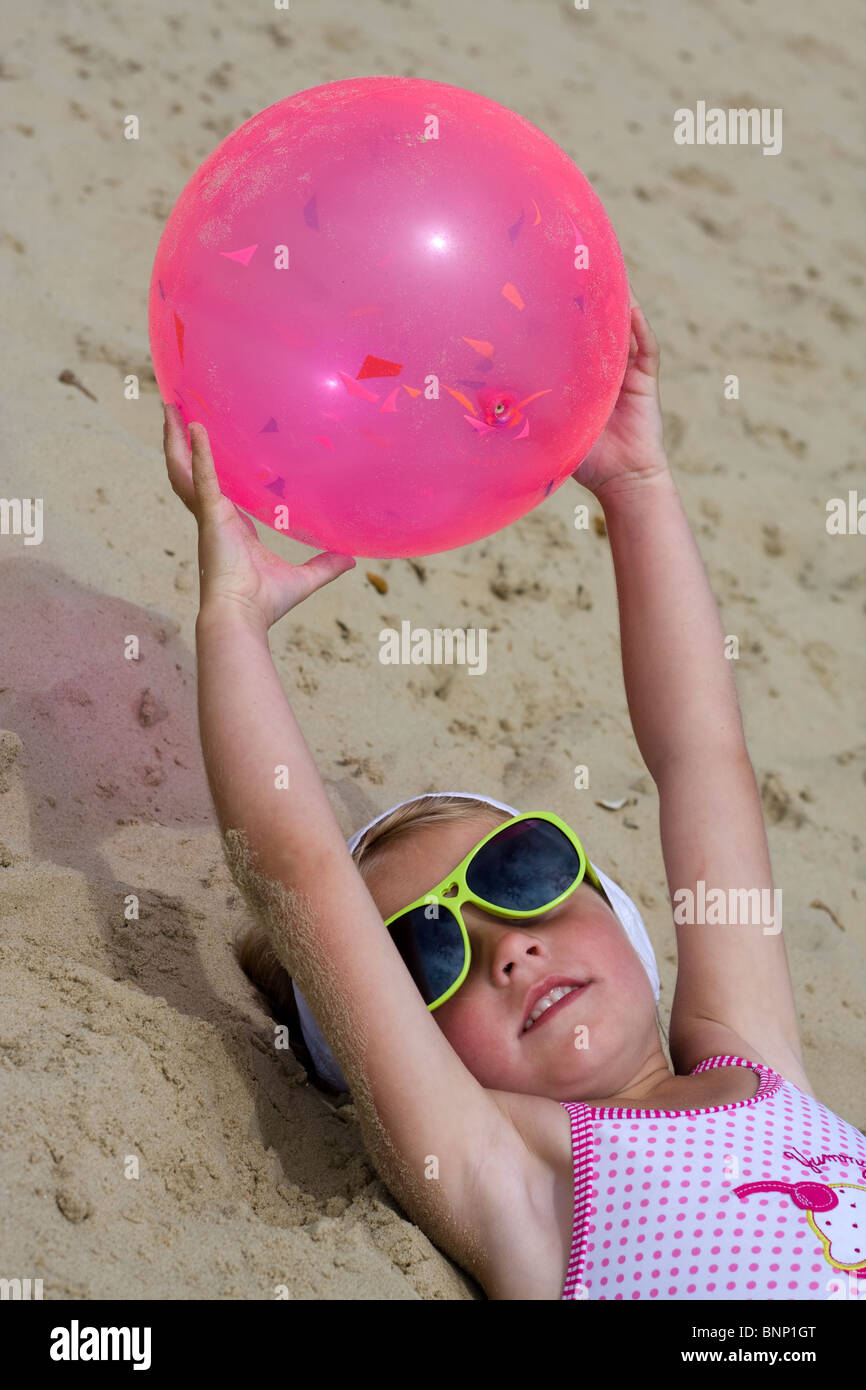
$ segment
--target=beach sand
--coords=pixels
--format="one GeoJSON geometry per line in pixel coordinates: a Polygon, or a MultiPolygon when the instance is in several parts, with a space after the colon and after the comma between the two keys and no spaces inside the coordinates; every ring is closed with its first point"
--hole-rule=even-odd
{"type": "MultiPolygon", "coordinates": [[[[294,1299],[470,1299],[484,1296],[402,1213],[367,1162],[352,1108],[329,1105],[289,1052],[275,1050],[272,1020],[232,957],[232,938],[250,918],[224,862],[198,745],[194,644],[197,591],[194,521],[170,491],[161,450],[161,404],[148,353],[147,288],[156,245],[175,198],[206,153],[248,116],[298,89],[375,72],[427,77],[476,90],[517,110],[557,140],[594,183],[618,232],[634,288],[662,344],[661,388],[670,458],[729,633],[739,637],[738,684],[752,760],[762,789],[809,1077],[820,1100],[858,1127],[866,1125],[864,1020],[865,539],[826,534],[826,501],[864,485],[862,37],[856,0],[839,0],[829,28],[813,3],[611,3],[580,12],[561,3],[322,3],[281,12],[231,4],[152,4],[63,4],[7,14],[2,80],[6,202],[2,231],[4,495],[45,499],[43,544],[0,535],[0,1069],[3,1274],[43,1278],[45,1298],[272,1298],[279,1285],[294,1299]],[[784,109],[784,150],[675,145],[673,111],[697,103],[784,109]],[[127,113],[140,116],[140,141],[122,138],[127,113]],[[723,399],[726,374],[740,376],[740,400],[723,399]],[[140,400],[123,398],[128,375],[141,381],[140,400]],[[140,659],[124,659],[128,636],[138,636],[140,659]]],[[[658,836],[657,799],[631,734],[622,681],[612,565],[602,528],[574,529],[573,507],[595,501],[571,481],[523,520],[474,546],[416,561],[362,561],[271,631],[274,659],[346,834],[401,797],[454,787],[561,814],[579,829],[589,854],[639,902],[656,948],[666,1020],[675,984],[675,943],[658,836]],[[407,619],[415,625],[488,628],[486,678],[456,666],[382,666],[378,633],[407,619]],[[575,791],[573,768],[587,765],[591,787],[575,791]],[[619,812],[596,804],[627,797],[619,812]]],[[[268,533],[274,549],[300,562],[310,550],[268,533]]]]}

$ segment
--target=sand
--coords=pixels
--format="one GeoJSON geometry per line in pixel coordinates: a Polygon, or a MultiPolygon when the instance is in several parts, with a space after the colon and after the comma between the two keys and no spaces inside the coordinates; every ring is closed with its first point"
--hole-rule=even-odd
{"type": "MultiPolygon", "coordinates": [[[[84,3],[10,12],[2,71],[5,214],[3,222],[5,497],[44,497],[43,543],[0,535],[0,1090],[3,1274],[43,1278],[45,1298],[217,1298],[480,1299],[480,1289],[406,1219],[365,1158],[352,1108],[329,1105],[289,1053],[274,1051],[272,1021],[232,958],[232,937],[250,919],[223,861],[196,732],[194,634],[197,595],[194,522],[169,489],[162,460],[160,399],[149,360],[145,297],[156,244],[175,197],[212,146],[250,115],[293,91],[343,77],[388,71],[465,85],[517,109],[560,143],[594,182],[619,234],[635,289],[662,343],[662,390],[669,454],[729,632],[739,637],[738,683],[751,754],[762,789],[809,1074],[819,1100],[864,1127],[864,859],[866,541],[826,534],[826,501],[864,485],[862,40],[856,0],[839,0],[829,28],[813,4],[619,3],[577,12],[567,3],[322,3],[290,9],[154,2],[146,6],[84,3]],[[784,109],[783,152],[674,145],[673,111],[697,101],[784,109]],[[120,122],[131,111],[141,118],[141,140],[124,141],[120,122]],[[739,374],[740,400],[722,398],[725,374],[739,374]],[[127,376],[139,377],[140,400],[123,398],[127,376]],[[124,659],[128,636],[138,636],[140,659],[124,659]]],[[[571,482],[513,527],[473,546],[419,561],[365,561],[283,620],[270,636],[280,673],[346,833],[397,800],[424,790],[456,787],[559,812],[579,828],[589,851],[640,903],[657,950],[665,1017],[674,991],[674,938],[658,840],[656,797],[631,735],[621,678],[613,576],[606,536],[573,530],[573,506],[593,499],[571,482]],[[381,666],[377,633],[408,618],[416,625],[488,628],[488,670],[483,680],[458,667],[381,666]],[[590,767],[590,789],[573,789],[574,765],[590,767]],[[595,803],[626,796],[630,804],[614,813],[595,803]],[[388,581],[384,595],[364,577],[369,569],[388,581]]],[[[272,536],[273,548],[301,561],[310,551],[272,536]]]]}

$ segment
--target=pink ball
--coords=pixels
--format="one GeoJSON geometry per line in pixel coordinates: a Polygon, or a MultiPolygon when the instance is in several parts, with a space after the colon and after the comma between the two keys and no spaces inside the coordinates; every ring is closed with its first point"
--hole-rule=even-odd
{"type": "Polygon", "coordinates": [[[442,83],[398,77],[367,77],[329,83],[284,99],[247,121],[212,152],[185,187],[164,228],[153,267],[149,311],[152,358],[162,397],[207,428],[222,491],[254,517],[310,546],[366,557],[420,556],[463,546],[508,525],[543,501],[575,470],[603,429],[617,398],[627,363],[630,334],[629,292],[622,254],[602,204],[585,177],[554,142],[522,117],[484,96],[442,83]]]}

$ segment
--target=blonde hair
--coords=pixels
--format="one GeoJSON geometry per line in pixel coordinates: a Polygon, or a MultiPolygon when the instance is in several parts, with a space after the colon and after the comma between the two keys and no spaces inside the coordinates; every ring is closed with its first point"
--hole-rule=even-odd
{"type": "Polygon", "coordinates": [[[367,831],[353,851],[352,856],[363,878],[381,862],[387,850],[410,832],[434,823],[475,819],[490,819],[491,827],[510,819],[510,814],[484,801],[455,796],[434,796],[427,794],[404,806],[397,807],[367,831]]]}
{"type": "MultiPolygon", "coordinates": [[[[483,800],[458,796],[434,796],[425,794],[406,805],[396,808],[367,830],[352,852],[352,858],[364,880],[381,863],[389,851],[412,833],[432,824],[477,819],[490,820],[490,828],[509,819],[510,814],[483,800]]],[[[243,931],[235,943],[235,954],[241,968],[264,997],[274,1018],[288,1027],[293,1053],[306,1068],[310,1081],[333,1094],[333,1088],[318,1076],[303,1037],[291,977],[276,955],[263,927],[253,925],[243,931]]],[[[657,1021],[665,1037],[658,1010],[657,1021]]]]}

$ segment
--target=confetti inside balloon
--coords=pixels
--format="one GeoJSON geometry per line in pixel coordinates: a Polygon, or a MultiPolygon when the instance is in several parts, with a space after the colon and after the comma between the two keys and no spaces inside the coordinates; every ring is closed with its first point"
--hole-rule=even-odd
{"type": "Polygon", "coordinates": [[[477,94],[435,81],[372,76],[329,83],[279,101],[238,128],[210,154],[183,190],[159,242],[149,294],[152,360],[163,398],[207,427],[222,491],[256,518],[309,546],[365,557],[419,556],[463,546],[504,527],[542,502],[574,471],[599,436],[614,406],[625,370],[630,336],[628,282],[616,236],[599,199],[582,173],[552,140],[512,110],[477,94]]]}

